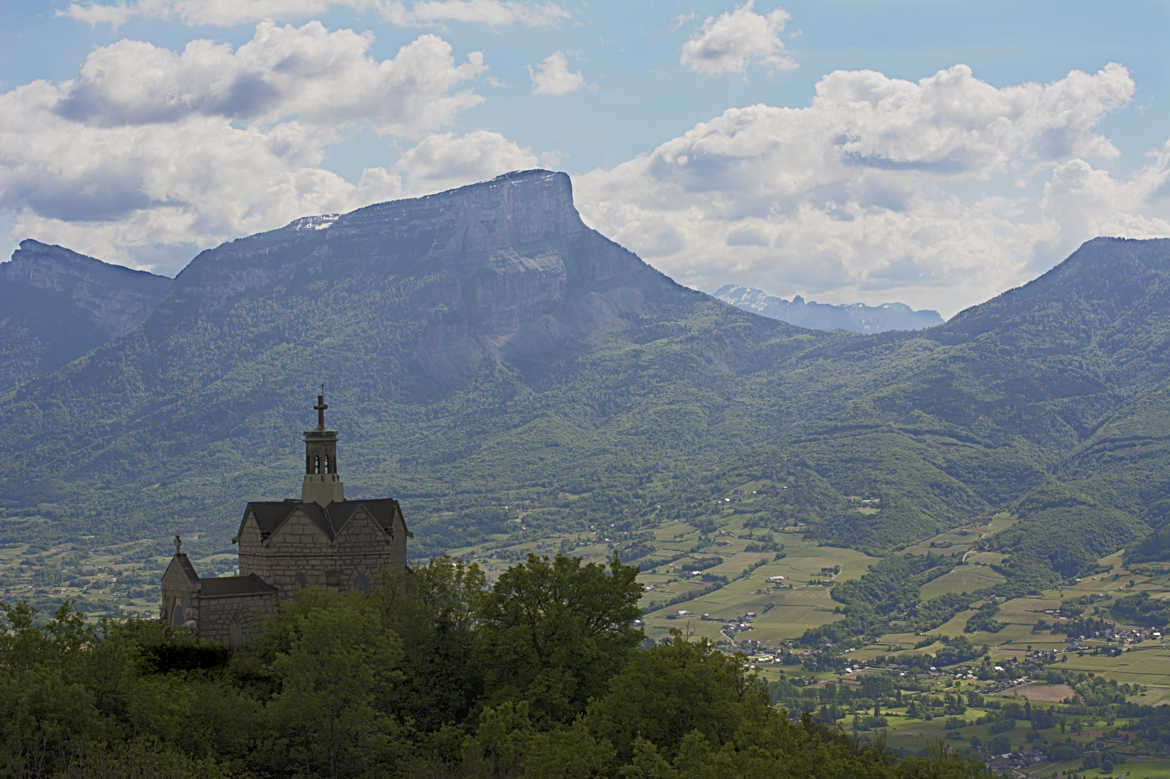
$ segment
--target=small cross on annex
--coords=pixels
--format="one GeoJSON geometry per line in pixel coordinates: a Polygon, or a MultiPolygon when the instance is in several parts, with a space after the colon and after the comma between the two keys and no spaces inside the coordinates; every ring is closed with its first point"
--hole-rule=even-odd
{"type": "Polygon", "coordinates": [[[281,602],[294,596],[297,587],[313,586],[340,591],[350,589],[367,590],[385,567],[406,570],[406,539],[412,536],[405,523],[399,503],[395,499],[346,500],[338,466],[337,431],[325,427],[325,403],[323,393],[317,397],[317,427],[304,432],[305,472],[300,499],[248,502],[233,543],[238,544],[239,576],[200,578],[175,536],[175,553],[162,578],[161,619],[168,625],[188,627],[197,637],[215,639],[232,648],[244,646],[281,602]]]}

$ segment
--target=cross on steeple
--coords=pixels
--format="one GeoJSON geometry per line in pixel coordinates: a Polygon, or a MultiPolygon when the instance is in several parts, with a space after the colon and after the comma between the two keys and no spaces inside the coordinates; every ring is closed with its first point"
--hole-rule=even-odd
{"type": "Polygon", "coordinates": [[[305,431],[304,436],[306,448],[305,477],[302,489],[302,502],[314,502],[324,507],[333,502],[344,501],[344,493],[338,470],[337,449],[337,431],[326,429],[324,413],[328,406],[324,400],[325,387],[323,383],[314,408],[318,413],[318,421],[316,429],[305,431]]]}
{"type": "Polygon", "coordinates": [[[324,388],[324,384],[321,387],[321,394],[318,395],[317,404],[313,407],[318,413],[318,422],[317,429],[324,430],[325,426],[324,412],[328,407],[323,398],[324,388]]]}

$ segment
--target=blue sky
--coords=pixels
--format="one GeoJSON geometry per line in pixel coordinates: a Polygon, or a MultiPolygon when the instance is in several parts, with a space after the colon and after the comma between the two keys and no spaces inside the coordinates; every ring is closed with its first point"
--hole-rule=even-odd
{"type": "Polygon", "coordinates": [[[585,221],[684,283],[709,291],[728,281],[830,302],[899,300],[951,314],[1041,273],[1096,233],[1145,237],[1170,234],[1170,58],[1162,54],[1170,27],[1170,4],[887,2],[506,2],[502,0],[142,0],[86,2],[7,3],[0,7],[0,228],[10,250],[25,236],[53,242],[109,260],[172,274],[202,248],[302,216],[435,191],[524,166],[569,171],[585,221]]]}

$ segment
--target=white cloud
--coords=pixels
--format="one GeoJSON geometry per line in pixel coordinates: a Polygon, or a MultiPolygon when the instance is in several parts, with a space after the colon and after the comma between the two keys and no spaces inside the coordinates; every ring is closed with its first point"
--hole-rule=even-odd
{"type": "Polygon", "coordinates": [[[194,115],[273,121],[294,117],[304,121],[333,125],[349,121],[368,120],[381,132],[415,137],[451,122],[459,111],[477,105],[483,99],[472,91],[457,89],[486,70],[481,53],[472,51],[461,65],[455,62],[449,43],[429,33],[402,47],[393,59],[377,60],[367,54],[374,36],[346,30],[330,31],[316,21],[297,27],[260,22],[253,38],[234,51],[227,45],[205,40],[191,40],[180,54],[144,42],[125,40],[92,51],[56,109],[63,116],[83,123],[110,125],[174,121],[194,115]]]}
{"type": "Polygon", "coordinates": [[[571,18],[569,12],[552,2],[536,3],[511,2],[507,0],[424,0],[407,5],[396,0],[139,0],[133,3],[73,3],[58,14],[91,24],[109,24],[116,27],[133,18],[178,19],[189,25],[228,27],[265,21],[299,20],[324,14],[333,8],[347,8],[361,13],[376,12],[384,21],[401,26],[432,26],[450,22],[484,24],[494,27],[518,25],[532,27],[555,27],[571,18]]]}
{"type": "Polygon", "coordinates": [[[539,3],[506,2],[499,0],[430,0],[426,2],[418,2],[408,9],[401,3],[388,3],[383,5],[383,16],[391,22],[405,26],[415,26],[449,22],[478,23],[496,27],[517,25],[540,28],[554,28],[571,18],[571,13],[552,2],[539,3]]]}
{"type": "Polygon", "coordinates": [[[101,24],[105,24],[117,29],[131,18],[136,15],[136,8],[127,6],[123,3],[109,5],[105,4],[94,4],[86,5],[72,4],[66,9],[56,11],[56,16],[66,16],[94,26],[101,24]]]}
{"type": "Polygon", "coordinates": [[[584,85],[585,80],[580,71],[574,72],[569,71],[566,54],[558,50],[543,60],[537,68],[529,66],[528,70],[533,85],[532,90],[533,94],[560,96],[575,92],[584,85]]]}
{"type": "Polygon", "coordinates": [[[175,123],[105,127],[87,126],[62,118],[51,110],[60,98],[60,88],[42,81],[0,95],[0,147],[6,150],[0,158],[0,207],[13,215],[13,237],[37,237],[106,259],[174,271],[180,257],[167,255],[166,247],[205,247],[232,237],[275,227],[300,215],[342,210],[400,193],[398,179],[368,171],[356,185],[320,167],[326,145],[335,139],[331,131],[292,121],[269,127],[236,127],[224,117],[190,116],[175,123]]]}
{"type": "MultiPolygon", "coordinates": [[[[754,0],[748,0],[744,5],[715,17],[707,17],[700,31],[683,45],[679,62],[688,69],[710,76],[745,74],[749,66],[759,64],[771,71],[790,70],[797,67],[796,61],[786,53],[781,36],[790,15],[779,8],[766,14],[758,14],[753,10],[754,0]]],[[[681,26],[685,21],[685,17],[676,17],[675,24],[681,26]]]]}
{"type": "Polygon", "coordinates": [[[392,170],[404,178],[408,190],[414,194],[425,194],[485,180],[509,171],[538,167],[538,158],[529,150],[521,147],[498,133],[487,131],[476,131],[460,136],[447,133],[431,135],[403,154],[392,170]]]}
{"type": "Polygon", "coordinates": [[[173,273],[197,250],[234,237],[277,227],[303,215],[349,210],[375,201],[428,192],[537,164],[537,157],[496,133],[432,134],[400,157],[390,149],[386,163],[370,165],[353,182],[324,167],[327,148],[343,141],[353,124],[364,121],[394,136],[421,137],[481,98],[457,87],[484,70],[477,53],[456,65],[449,44],[432,34],[423,35],[387,60],[375,60],[368,55],[371,35],[329,31],[315,21],[299,28],[260,23],[253,38],[236,49],[208,41],[193,41],[180,54],[136,41],[123,41],[91,52],[76,79],[59,83],[37,81],[0,94],[0,207],[15,239],[35,237],[117,262],[173,273]]]}
{"type": "Polygon", "coordinates": [[[578,177],[575,191],[587,221],[683,282],[708,290],[728,281],[756,286],[778,294],[800,293],[828,300],[880,302],[895,298],[952,312],[1027,279],[1039,262],[1053,262],[1098,231],[1165,235],[1168,225],[1157,209],[1170,189],[1170,146],[1130,179],[1117,181],[1084,160],[1113,158],[1118,152],[1096,129],[1103,116],[1128,102],[1135,88],[1126,68],[1111,63],[1093,75],[1076,71],[1053,83],[996,87],[976,79],[965,65],[955,66],[913,83],[871,71],[833,72],[822,78],[808,108],[786,108],[761,105],[732,109],[624,164],[578,177]],[[1017,180],[1037,185],[1018,189],[1017,180]]]}
{"type": "MultiPolygon", "coordinates": [[[[1091,236],[1102,235],[1141,238],[1170,236],[1170,220],[1167,216],[1167,189],[1170,184],[1170,141],[1151,157],[1149,163],[1127,179],[1116,179],[1106,171],[1097,169],[1081,158],[1069,160],[1056,166],[1044,187],[1041,208],[1056,240],[1066,236],[1091,236]]],[[[1072,241],[1066,240],[1058,246],[1062,251],[1071,248],[1072,241]]]]}

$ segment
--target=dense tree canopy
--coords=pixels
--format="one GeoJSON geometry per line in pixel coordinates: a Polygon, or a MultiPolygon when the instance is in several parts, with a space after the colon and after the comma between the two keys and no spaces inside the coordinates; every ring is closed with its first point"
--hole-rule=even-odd
{"type": "Polygon", "coordinates": [[[389,577],[372,594],[307,591],[281,607],[249,649],[235,654],[149,621],[91,623],[67,605],[45,620],[25,605],[4,605],[0,640],[0,774],[16,776],[152,776],[201,777],[474,775],[479,776],[968,776],[981,774],[982,766],[946,757],[899,760],[880,747],[861,747],[845,735],[806,718],[796,725],[769,703],[767,691],[743,660],[676,636],[666,644],[640,650],[635,570],[616,561],[608,566],[534,556],[504,573],[492,588],[476,566],[440,557],[407,576],[389,577]]]}

